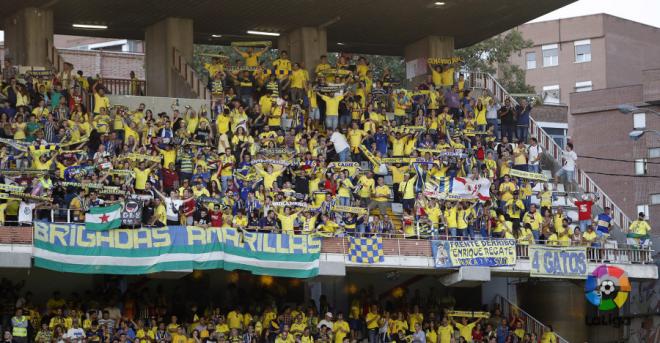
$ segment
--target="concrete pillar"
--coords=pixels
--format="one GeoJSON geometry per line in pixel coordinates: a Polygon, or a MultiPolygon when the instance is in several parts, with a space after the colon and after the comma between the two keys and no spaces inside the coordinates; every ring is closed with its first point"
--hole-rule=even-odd
{"type": "Polygon", "coordinates": [[[193,20],[181,18],[167,18],[148,27],[145,33],[145,63],[147,86],[147,94],[151,96],[195,98],[190,87],[180,75],[172,67],[174,62],[173,49],[177,49],[189,64],[192,63],[193,51],[193,20]]]}
{"type": "Polygon", "coordinates": [[[280,36],[278,40],[278,50],[288,50],[290,60],[295,63],[296,62],[302,63],[307,70],[312,73],[315,67],[320,62],[320,56],[327,53],[327,37],[325,29],[313,27],[300,27],[280,36]]]}
{"type": "Polygon", "coordinates": [[[414,84],[425,80],[425,75],[429,72],[426,61],[429,58],[441,58],[452,57],[454,50],[454,38],[446,36],[428,36],[406,46],[404,50],[404,57],[406,64],[406,78],[414,84]]]}
{"type": "Polygon", "coordinates": [[[32,7],[27,7],[16,12],[12,15],[4,19],[5,40],[6,58],[11,58],[14,65],[35,66],[48,66],[48,46],[53,44],[53,13],[51,10],[32,7]]]}
{"type": "Polygon", "coordinates": [[[562,281],[545,281],[534,283],[530,282],[518,284],[517,290],[518,302],[519,307],[541,322],[546,325],[552,325],[555,332],[570,342],[586,342],[588,339],[588,330],[585,324],[586,306],[586,300],[584,294],[584,286],[582,282],[562,281]]]}

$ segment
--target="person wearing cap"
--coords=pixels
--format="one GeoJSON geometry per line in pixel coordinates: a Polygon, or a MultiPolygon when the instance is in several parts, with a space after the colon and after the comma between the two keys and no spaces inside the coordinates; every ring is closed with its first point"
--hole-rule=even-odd
{"type": "Polygon", "coordinates": [[[629,229],[629,233],[626,235],[628,244],[633,246],[637,248],[649,246],[650,239],[649,233],[651,230],[649,223],[645,219],[645,212],[639,212],[637,219],[631,223],[629,229]]]}
{"type": "Polygon", "coordinates": [[[320,327],[325,326],[332,331],[333,329],[333,321],[332,323],[333,316],[331,312],[326,312],[325,315],[324,319],[320,320],[318,324],[317,323],[317,328],[322,328],[320,327]]]}

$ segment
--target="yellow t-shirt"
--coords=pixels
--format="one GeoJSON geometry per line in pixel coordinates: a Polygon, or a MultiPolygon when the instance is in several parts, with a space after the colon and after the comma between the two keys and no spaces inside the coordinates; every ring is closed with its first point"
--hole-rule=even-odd
{"type": "Polygon", "coordinates": [[[335,343],[341,343],[348,333],[350,333],[350,328],[347,322],[342,320],[343,321],[336,321],[333,325],[333,330],[332,330],[335,335],[335,343]]]}
{"type": "Polygon", "coordinates": [[[284,215],[286,214],[277,214],[278,218],[281,222],[282,228],[282,232],[286,233],[286,231],[290,233],[294,231],[294,224],[295,220],[298,216],[298,214],[284,215]]]}
{"type": "Polygon", "coordinates": [[[151,171],[150,167],[144,170],[141,170],[137,168],[134,168],[133,170],[135,174],[135,189],[139,190],[143,190],[146,188],[146,184],[151,171]]]}
{"type": "Polygon", "coordinates": [[[457,207],[452,207],[448,209],[445,209],[444,214],[446,223],[449,229],[450,228],[457,228],[458,224],[457,217],[458,211],[457,207]]]}
{"type": "Polygon", "coordinates": [[[300,89],[304,88],[304,84],[306,81],[304,70],[300,69],[299,69],[292,72],[290,77],[291,81],[291,88],[295,88],[300,89]]]}
{"type": "Polygon", "coordinates": [[[439,326],[437,330],[439,339],[439,343],[448,343],[451,341],[451,337],[454,331],[454,329],[452,325],[448,325],[446,326],[439,326]]]}
{"type": "Polygon", "coordinates": [[[249,67],[255,67],[259,65],[258,59],[262,54],[262,52],[252,52],[254,53],[241,52],[241,56],[245,59],[245,65],[249,67]]]}
{"type": "Polygon", "coordinates": [[[322,94],[321,98],[326,102],[326,115],[329,116],[337,116],[339,115],[338,110],[340,101],[342,100],[344,96],[343,95],[332,97],[327,96],[322,94]]]}
{"type": "Polygon", "coordinates": [[[391,193],[390,188],[386,185],[381,185],[383,186],[378,186],[375,188],[374,195],[374,200],[380,202],[384,202],[388,201],[391,193]]]}
{"type": "Polygon", "coordinates": [[[157,219],[158,222],[165,224],[167,223],[167,214],[165,205],[162,203],[156,207],[155,211],[155,215],[157,219]]]}
{"type": "Polygon", "coordinates": [[[226,319],[230,329],[241,329],[242,327],[243,315],[235,311],[230,311],[227,315],[226,319]]]}
{"type": "Polygon", "coordinates": [[[369,329],[374,329],[379,327],[379,323],[378,322],[381,316],[377,313],[368,312],[366,316],[366,321],[368,330],[369,329]]]}
{"type": "Polygon", "coordinates": [[[459,331],[461,337],[463,337],[466,341],[471,342],[472,340],[472,330],[476,324],[475,322],[464,325],[460,323],[455,323],[455,325],[459,331]]]}
{"type": "Polygon", "coordinates": [[[103,108],[109,109],[110,105],[110,102],[108,97],[104,95],[104,96],[99,95],[101,94],[95,93],[94,96],[94,113],[100,113],[102,107],[103,108]]]}

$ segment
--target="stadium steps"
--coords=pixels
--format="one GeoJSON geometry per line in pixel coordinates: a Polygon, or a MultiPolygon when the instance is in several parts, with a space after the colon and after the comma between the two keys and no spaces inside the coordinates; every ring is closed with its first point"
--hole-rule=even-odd
{"type": "MultiPolygon", "coordinates": [[[[626,239],[621,235],[622,230],[627,230],[631,220],[611,198],[585,173],[576,169],[576,176],[577,180],[571,183],[572,187],[577,193],[570,196],[575,197],[580,193],[597,193],[600,198],[593,207],[593,213],[601,213],[604,206],[609,206],[612,210],[613,221],[612,222],[614,231],[613,238],[618,239],[626,239]]],[[[561,149],[552,138],[541,128],[538,125],[532,115],[530,118],[530,131],[529,135],[538,139],[540,145],[543,149],[543,156],[541,164],[545,174],[550,176],[561,167],[561,149]]],[[[486,73],[466,71],[462,71],[466,76],[467,81],[466,83],[472,91],[471,96],[477,97],[487,92],[502,104],[509,94],[492,75],[486,73]]],[[[565,192],[564,185],[558,183],[557,188],[556,203],[553,202],[553,206],[574,207],[567,198],[567,197],[560,192],[565,192]]],[[[573,210],[565,211],[570,218],[577,220],[577,212],[573,210]]],[[[516,100],[512,98],[513,104],[517,104],[516,100]]]]}

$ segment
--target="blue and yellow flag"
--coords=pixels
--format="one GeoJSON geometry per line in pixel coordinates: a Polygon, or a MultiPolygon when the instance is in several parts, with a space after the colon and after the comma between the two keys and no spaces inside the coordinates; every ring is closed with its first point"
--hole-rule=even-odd
{"type": "Polygon", "coordinates": [[[382,237],[366,238],[349,237],[350,243],[348,257],[351,262],[362,263],[375,263],[384,261],[384,257],[382,237]]]}

